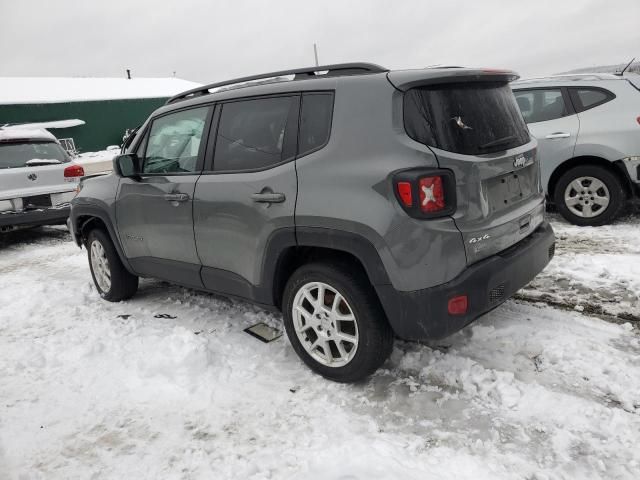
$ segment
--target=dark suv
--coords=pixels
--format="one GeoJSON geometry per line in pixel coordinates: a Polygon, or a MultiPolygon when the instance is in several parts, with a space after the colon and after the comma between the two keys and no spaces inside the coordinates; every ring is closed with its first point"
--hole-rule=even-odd
{"type": "Polygon", "coordinates": [[[293,348],[307,365],[327,378],[344,382],[359,380],[376,370],[391,352],[394,334],[405,339],[438,339],[451,334],[506,300],[546,266],[553,254],[554,234],[544,217],[544,203],[535,140],[531,139],[508,83],[518,77],[513,72],[454,68],[390,71],[372,64],[343,64],[271,73],[205,86],[173,97],[141,127],[126,153],[114,159],[114,174],[84,181],[81,192],[72,202],[70,226],[78,245],[86,245],[95,286],[105,300],[118,301],[135,295],[139,276],[159,278],[188,287],[245,299],[283,312],[285,327],[293,348]]]}

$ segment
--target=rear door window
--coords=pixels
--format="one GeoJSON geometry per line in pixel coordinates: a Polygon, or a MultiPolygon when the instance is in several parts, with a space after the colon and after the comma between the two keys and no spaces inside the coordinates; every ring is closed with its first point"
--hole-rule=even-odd
{"type": "Polygon", "coordinates": [[[615,95],[610,91],[598,88],[569,88],[571,99],[577,112],[579,113],[603,104],[615,98],[615,95]]]}
{"type": "Polygon", "coordinates": [[[299,146],[299,156],[312,152],[321,148],[327,143],[330,135],[333,107],[333,93],[310,93],[303,95],[300,119],[300,128],[298,144],[299,146]]]}
{"type": "Polygon", "coordinates": [[[571,113],[566,103],[561,89],[543,89],[521,90],[514,91],[515,98],[526,123],[534,123],[552,120],[566,116],[571,113]]]}
{"type": "Polygon", "coordinates": [[[215,146],[214,161],[214,171],[236,171],[265,169],[294,158],[296,147],[296,137],[299,96],[283,96],[230,102],[222,105],[215,146]]]}
{"type": "Polygon", "coordinates": [[[488,82],[476,83],[463,83],[432,86],[411,89],[404,95],[404,118],[405,128],[409,136],[418,142],[444,150],[467,155],[475,155],[495,152],[517,147],[530,141],[529,134],[510,87],[505,83],[488,82]]]}

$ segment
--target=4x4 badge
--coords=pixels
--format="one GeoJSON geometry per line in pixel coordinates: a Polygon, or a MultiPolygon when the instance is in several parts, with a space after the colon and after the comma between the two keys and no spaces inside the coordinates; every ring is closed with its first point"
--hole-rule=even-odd
{"type": "Polygon", "coordinates": [[[488,234],[485,234],[485,235],[478,237],[472,237],[469,241],[468,243],[474,244],[475,243],[481,242],[490,238],[492,237],[488,234]]]}
{"type": "Polygon", "coordinates": [[[34,173],[30,173],[27,177],[29,180],[34,181],[37,179],[37,175],[34,173]]]}

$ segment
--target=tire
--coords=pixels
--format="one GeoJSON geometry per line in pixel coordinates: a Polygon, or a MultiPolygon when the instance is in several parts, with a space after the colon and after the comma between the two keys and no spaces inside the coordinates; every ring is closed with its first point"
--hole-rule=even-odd
{"type": "Polygon", "coordinates": [[[554,201],[558,210],[565,219],[571,223],[580,226],[600,226],[610,223],[618,217],[626,202],[626,196],[624,188],[619,178],[611,171],[603,167],[595,165],[582,165],[570,169],[559,178],[554,191],[554,201]],[[592,190],[591,186],[595,186],[598,190],[592,190]],[[605,206],[605,197],[607,201],[605,206]]]}
{"type": "Polygon", "coordinates": [[[115,302],[131,298],[136,293],[138,286],[138,277],[128,272],[122,263],[113,243],[108,234],[100,229],[94,229],[89,233],[86,245],[91,273],[96,288],[102,298],[108,301],[115,302]],[[104,276],[101,272],[102,268],[108,273],[109,281],[105,283],[104,276]],[[101,262],[97,258],[92,258],[92,254],[107,261],[100,266],[101,262]]]}
{"type": "Polygon", "coordinates": [[[394,337],[378,299],[365,274],[346,263],[310,263],[298,268],[289,279],[284,290],[283,303],[284,322],[287,335],[295,351],[305,364],[317,373],[333,381],[347,383],[362,380],[377,370],[389,356],[392,350],[394,337]],[[322,308],[317,300],[320,295],[320,288],[324,289],[322,308]],[[330,353],[328,359],[324,351],[328,344],[330,353]],[[349,311],[354,320],[342,320],[350,317],[349,311]],[[320,315],[328,315],[320,318],[310,312],[320,315]],[[307,312],[303,315],[298,306],[307,312]],[[309,298],[316,302],[314,307],[309,298]],[[340,314],[340,320],[335,319],[340,314]]]}

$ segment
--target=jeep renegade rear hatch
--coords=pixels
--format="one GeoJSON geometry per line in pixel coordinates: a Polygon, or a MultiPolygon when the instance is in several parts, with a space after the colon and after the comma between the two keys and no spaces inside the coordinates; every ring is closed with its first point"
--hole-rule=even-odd
{"type": "Polygon", "coordinates": [[[534,144],[508,84],[516,76],[507,72],[488,72],[464,69],[450,69],[436,71],[424,70],[422,82],[417,71],[409,75],[391,71],[388,79],[403,92],[403,113],[405,129],[409,137],[427,146],[435,155],[440,167],[453,171],[455,176],[457,204],[452,216],[463,236],[468,265],[505,250],[530,234],[543,220],[544,197],[539,183],[539,168],[534,144]]]}
{"type": "Polygon", "coordinates": [[[404,98],[404,122],[408,135],[421,143],[447,151],[469,155],[480,155],[502,151],[526,144],[530,139],[528,131],[508,84],[492,82],[457,83],[409,89],[404,98]]]}

